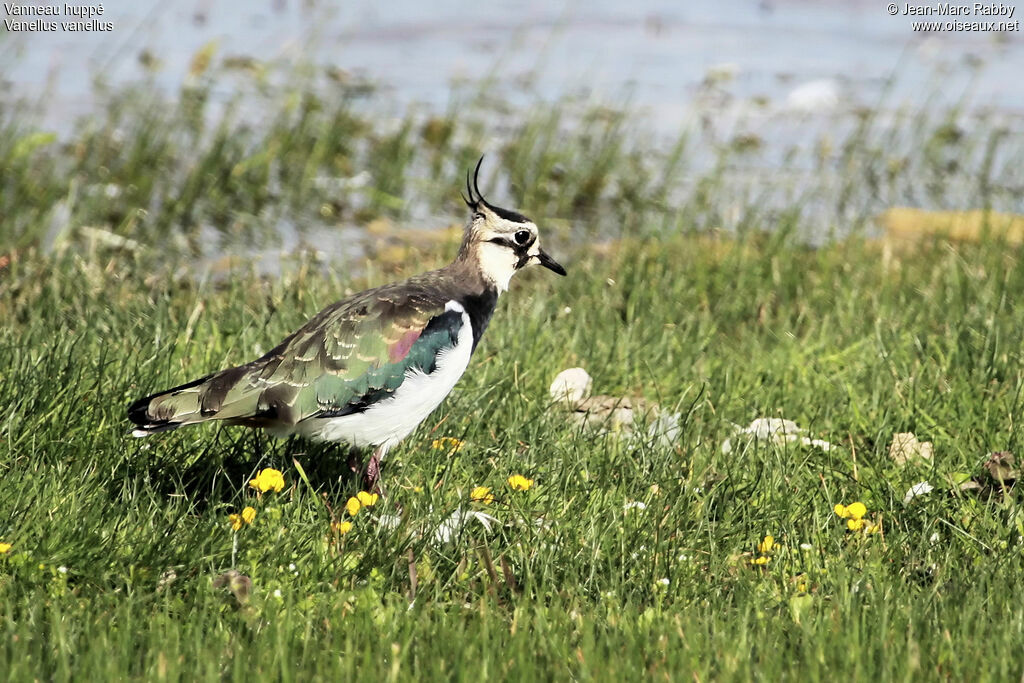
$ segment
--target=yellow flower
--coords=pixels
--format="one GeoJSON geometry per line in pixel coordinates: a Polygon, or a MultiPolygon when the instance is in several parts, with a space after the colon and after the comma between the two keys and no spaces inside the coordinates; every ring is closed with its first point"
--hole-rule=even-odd
{"type": "Polygon", "coordinates": [[[864,529],[864,534],[881,533],[881,524],[875,524],[867,523],[864,529]]]}
{"type": "Polygon", "coordinates": [[[762,541],[757,548],[759,553],[766,555],[771,552],[775,546],[774,538],[770,535],[766,535],[762,541]]]}
{"type": "Polygon", "coordinates": [[[852,531],[860,531],[864,526],[866,522],[862,519],[847,519],[847,525],[848,529],[852,531]]]}
{"type": "Polygon", "coordinates": [[[353,527],[352,522],[348,521],[343,521],[332,524],[332,529],[341,535],[345,535],[350,532],[353,527]]]}
{"type": "Polygon", "coordinates": [[[834,511],[840,518],[856,520],[862,519],[867,514],[867,507],[861,502],[855,502],[847,506],[840,504],[834,505],[834,511]]]}
{"type": "Polygon", "coordinates": [[[458,439],[451,437],[441,437],[432,441],[431,446],[434,449],[452,453],[461,451],[464,445],[464,442],[458,439]]]}
{"type": "Polygon", "coordinates": [[[493,503],[495,499],[489,487],[481,486],[476,486],[471,492],[470,496],[472,501],[481,502],[485,504],[489,504],[493,503]]]}
{"type": "Polygon", "coordinates": [[[523,491],[527,491],[534,485],[534,481],[516,473],[508,478],[508,483],[514,490],[523,491]]]}
{"type": "Polygon", "coordinates": [[[272,490],[276,492],[283,490],[285,484],[283,474],[278,470],[271,468],[265,468],[259,473],[255,479],[249,481],[249,486],[263,493],[272,490]]]}
{"type": "Polygon", "coordinates": [[[379,498],[378,494],[361,491],[357,493],[356,497],[361,505],[365,507],[371,507],[376,504],[379,498]]]}
{"type": "Polygon", "coordinates": [[[8,543],[0,543],[0,554],[5,554],[9,552],[12,548],[12,544],[8,543]]]}
{"type": "Polygon", "coordinates": [[[244,525],[252,523],[256,515],[256,510],[250,506],[243,509],[242,514],[229,514],[228,518],[234,531],[240,530],[244,525]]]}
{"type": "Polygon", "coordinates": [[[770,562],[770,558],[762,555],[753,560],[753,564],[762,566],[767,564],[770,562]]]}
{"type": "Polygon", "coordinates": [[[345,506],[346,510],[350,516],[355,516],[359,511],[362,505],[357,497],[350,497],[347,501],[345,506]]]}
{"type": "Polygon", "coordinates": [[[846,507],[849,514],[853,519],[858,520],[862,519],[866,514],[867,510],[865,505],[860,502],[855,502],[846,507]]]}

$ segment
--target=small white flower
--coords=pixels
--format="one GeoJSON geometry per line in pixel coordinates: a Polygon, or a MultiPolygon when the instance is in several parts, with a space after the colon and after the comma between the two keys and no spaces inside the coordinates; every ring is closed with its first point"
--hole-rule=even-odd
{"type": "Polygon", "coordinates": [[[664,577],[660,579],[659,578],[658,583],[664,586],[666,586],[670,585],[670,579],[666,577],[664,577]]]}
{"type": "Polygon", "coordinates": [[[628,502],[624,505],[624,511],[628,511],[632,509],[645,510],[647,509],[647,505],[640,501],[634,501],[628,502]]]}
{"type": "Polygon", "coordinates": [[[799,547],[804,550],[809,550],[813,549],[813,545],[805,542],[806,543],[801,543],[800,542],[799,547]]]}
{"type": "Polygon", "coordinates": [[[281,599],[282,599],[282,591],[279,589],[275,589],[272,594],[274,598],[281,599]]]}
{"type": "Polygon", "coordinates": [[[65,574],[69,571],[67,567],[62,565],[57,568],[57,571],[63,574],[65,574]]]}

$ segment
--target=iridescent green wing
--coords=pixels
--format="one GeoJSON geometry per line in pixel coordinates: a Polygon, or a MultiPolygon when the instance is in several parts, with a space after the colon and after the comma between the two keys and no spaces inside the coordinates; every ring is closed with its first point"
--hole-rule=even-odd
{"type": "Polygon", "coordinates": [[[144,407],[149,422],[143,428],[154,431],[212,419],[256,426],[293,425],[307,418],[338,416],[357,412],[394,393],[412,368],[426,373],[433,372],[438,353],[454,345],[464,321],[459,311],[445,311],[444,302],[423,292],[411,293],[385,289],[372,291],[326,308],[270,352],[252,363],[223,371],[140,401],[128,411],[137,418],[144,407]]]}

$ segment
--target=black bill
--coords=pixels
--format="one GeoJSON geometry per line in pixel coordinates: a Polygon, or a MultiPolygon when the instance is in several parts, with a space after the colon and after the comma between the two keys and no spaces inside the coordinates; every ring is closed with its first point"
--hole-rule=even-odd
{"type": "Polygon", "coordinates": [[[566,269],[545,252],[541,249],[537,255],[537,259],[541,265],[562,276],[566,276],[567,274],[566,269]]]}

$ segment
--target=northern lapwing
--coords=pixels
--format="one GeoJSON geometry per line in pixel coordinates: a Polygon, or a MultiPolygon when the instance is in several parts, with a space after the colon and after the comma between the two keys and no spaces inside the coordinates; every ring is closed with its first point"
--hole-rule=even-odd
{"type": "Polygon", "coordinates": [[[537,225],[523,215],[489,204],[478,190],[478,177],[482,157],[467,182],[468,197],[462,197],[471,212],[456,259],[445,267],[395,283],[364,291],[327,306],[265,355],[249,363],[215,372],[177,387],[139,399],[128,407],[128,417],[136,426],[132,434],[139,437],[212,420],[262,429],[280,437],[295,434],[317,441],[343,442],[359,448],[376,447],[364,474],[369,491],[378,487],[381,459],[437,408],[463,375],[495,309],[496,302],[516,272],[536,262],[564,277],[567,271],[540,247],[537,225]]]}

